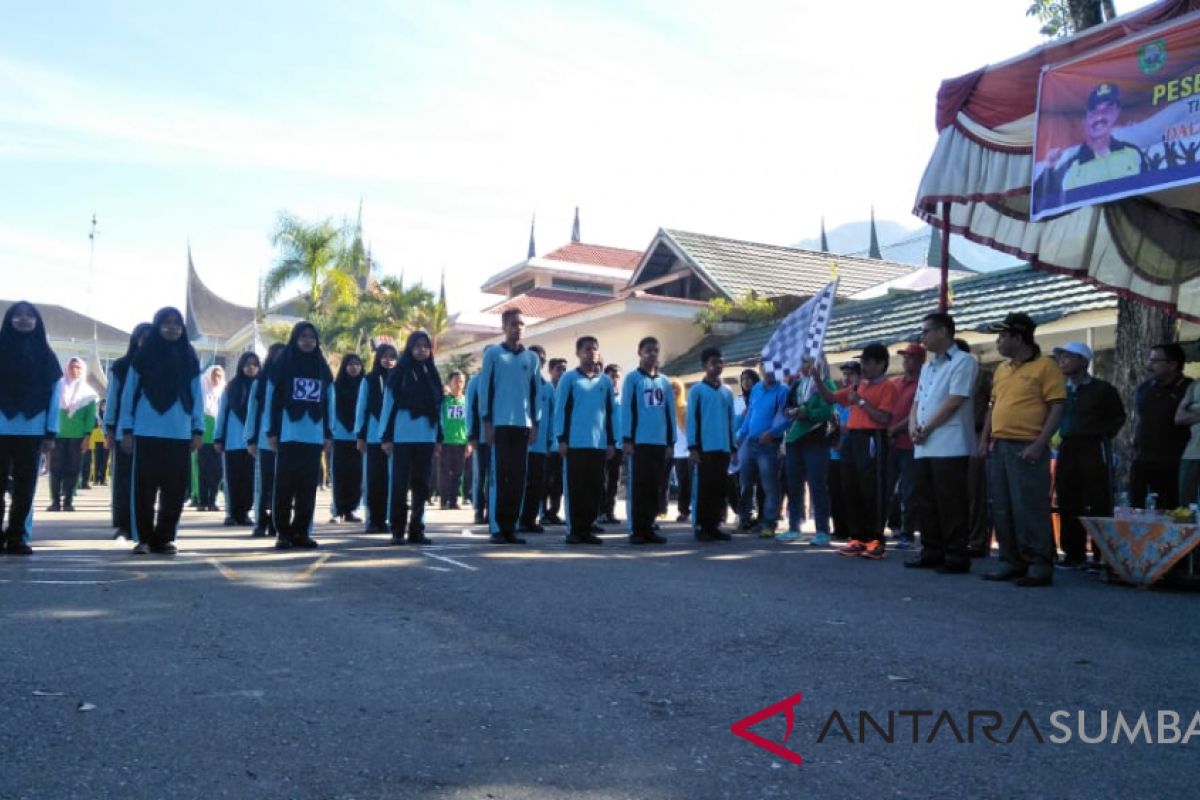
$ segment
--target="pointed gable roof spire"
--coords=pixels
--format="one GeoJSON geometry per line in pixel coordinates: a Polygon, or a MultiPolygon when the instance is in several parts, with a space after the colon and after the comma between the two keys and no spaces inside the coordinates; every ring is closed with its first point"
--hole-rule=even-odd
{"type": "Polygon", "coordinates": [[[873,259],[882,260],[882,255],[877,234],[875,218],[873,205],[872,204],[870,215],[870,239],[869,244],[868,257],[873,259]]]}
{"type": "Polygon", "coordinates": [[[820,247],[822,252],[830,253],[826,231],[824,218],[822,214],[820,228],[820,247]]]}
{"type": "Polygon", "coordinates": [[[579,207],[576,205],[571,236],[571,242],[575,243],[579,243],[581,240],[580,224],[579,207]]]}
{"type": "Polygon", "coordinates": [[[531,218],[531,222],[529,239],[527,255],[527,259],[531,259],[536,256],[535,235],[534,231],[536,219],[536,214],[535,212],[531,218]]]}
{"type": "Polygon", "coordinates": [[[445,272],[445,268],[443,265],[441,272],[440,288],[438,298],[439,303],[444,306],[446,301],[445,272]]]}
{"type": "MultiPolygon", "coordinates": [[[[926,265],[932,267],[941,267],[942,239],[942,233],[938,226],[930,225],[931,235],[925,261],[926,265]]],[[[974,271],[967,267],[950,253],[948,264],[948,269],[974,271]]]]}

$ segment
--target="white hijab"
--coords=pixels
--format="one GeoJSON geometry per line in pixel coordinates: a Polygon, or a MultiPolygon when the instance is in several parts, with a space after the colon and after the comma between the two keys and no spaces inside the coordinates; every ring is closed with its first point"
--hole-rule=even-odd
{"type": "Polygon", "coordinates": [[[220,401],[226,385],[223,368],[218,365],[212,365],[205,370],[202,379],[202,386],[204,397],[205,415],[216,418],[219,412],[220,401]],[[215,370],[222,370],[221,380],[214,385],[212,378],[215,370]]]}
{"type": "Polygon", "coordinates": [[[98,401],[98,395],[87,382],[87,364],[82,358],[72,357],[68,362],[67,367],[61,380],[60,409],[72,415],[89,404],[98,401]],[[71,365],[77,363],[81,369],[80,376],[76,379],[72,379],[69,374],[71,365]]]}

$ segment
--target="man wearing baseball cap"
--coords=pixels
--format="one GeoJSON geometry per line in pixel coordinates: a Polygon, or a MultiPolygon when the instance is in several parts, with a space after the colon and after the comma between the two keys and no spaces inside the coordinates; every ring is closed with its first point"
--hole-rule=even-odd
{"type": "MultiPolygon", "coordinates": [[[[1087,537],[1079,516],[1111,517],[1113,512],[1113,491],[1110,466],[1112,462],[1111,441],[1126,422],[1126,412],[1118,391],[1108,383],[1089,374],[1093,353],[1085,343],[1072,341],[1052,351],[1066,382],[1066,396],[1063,415],[1059,428],[1060,444],[1055,475],[1056,493],[1061,521],[1060,542],[1064,555],[1059,563],[1064,569],[1079,569],[1085,565],[1087,537]]],[[[1100,555],[1093,550],[1093,558],[1098,561],[1100,555]]]]}
{"type": "Polygon", "coordinates": [[[997,350],[1007,360],[996,369],[992,391],[992,401],[979,443],[980,454],[988,455],[990,494],[1002,566],[999,571],[983,576],[990,581],[1012,581],[1020,586],[1049,586],[1053,579],[1055,548],[1050,515],[1050,462],[1049,443],[1061,420],[1066,392],[1063,376],[1054,360],[1043,355],[1034,338],[1036,323],[1025,313],[1011,313],[990,329],[997,333],[997,350]]]}

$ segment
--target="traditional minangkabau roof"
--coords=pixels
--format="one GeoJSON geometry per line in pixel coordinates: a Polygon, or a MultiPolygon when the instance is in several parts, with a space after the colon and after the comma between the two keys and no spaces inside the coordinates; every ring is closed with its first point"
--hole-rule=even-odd
{"type": "MultiPolygon", "coordinates": [[[[82,342],[91,342],[94,332],[99,342],[119,344],[123,347],[129,341],[129,333],[62,306],[42,303],[34,303],[43,320],[49,339],[74,340],[82,342]]],[[[0,300],[0,316],[7,312],[8,308],[18,301],[10,300],[0,300]]]]}
{"type": "Polygon", "coordinates": [[[240,306],[225,300],[207,288],[200,279],[194,265],[189,247],[188,254],[188,279],[185,315],[188,335],[190,339],[226,339],[255,320],[255,308],[240,306]]]}
{"type": "Polygon", "coordinates": [[[732,300],[753,290],[761,297],[806,296],[813,295],[831,281],[832,264],[836,264],[840,279],[839,294],[848,296],[902,275],[914,269],[910,265],[751,242],[671,229],[660,229],[630,282],[635,285],[664,275],[675,255],[681,257],[716,294],[732,300]]]}
{"type": "MultiPolygon", "coordinates": [[[[1117,295],[1071,277],[1038,271],[1028,266],[965,277],[951,284],[953,299],[950,309],[959,331],[982,331],[1012,312],[1023,312],[1042,324],[1073,314],[1117,308],[1117,295]]],[[[938,308],[938,288],[917,292],[895,292],[879,298],[841,303],[834,308],[826,337],[826,351],[844,352],[860,348],[871,342],[880,342],[886,345],[912,340],[920,329],[921,318],[938,308]]],[[[698,354],[707,346],[719,347],[729,365],[756,362],[779,321],[749,327],[734,336],[708,336],[688,352],[663,367],[666,374],[689,374],[698,371],[698,354]]]]}
{"type": "Polygon", "coordinates": [[[612,301],[614,296],[555,289],[542,287],[533,289],[523,294],[486,309],[484,313],[496,315],[497,320],[502,313],[510,308],[518,308],[525,316],[543,320],[552,319],[602,303],[612,301]]]}

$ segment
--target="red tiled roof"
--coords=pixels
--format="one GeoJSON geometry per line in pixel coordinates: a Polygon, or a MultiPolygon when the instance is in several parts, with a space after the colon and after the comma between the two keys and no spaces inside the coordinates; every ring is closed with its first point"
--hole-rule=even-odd
{"type": "Polygon", "coordinates": [[[594,294],[545,288],[535,288],[526,293],[507,300],[488,309],[485,313],[500,315],[509,308],[518,308],[524,315],[544,320],[557,318],[613,299],[611,295],[594,294]]]}
{"type": "Polygon", "coordinates": [[[570,243],[543,256],[544,259],[633,270],[641,260],[643,252],[607,246],[581,243],[570,243]]]}

